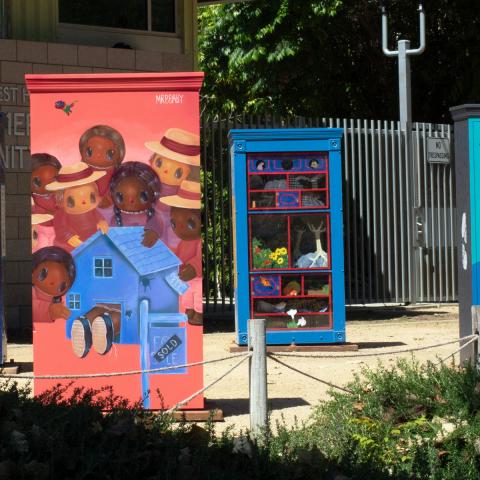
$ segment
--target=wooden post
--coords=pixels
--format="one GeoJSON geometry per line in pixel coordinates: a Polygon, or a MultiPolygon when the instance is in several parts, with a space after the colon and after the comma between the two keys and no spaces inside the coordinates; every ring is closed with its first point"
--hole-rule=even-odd
{"type": "MultiPolygon", "coordinates": [[[[479,334],[480,330],[480,306],[476,305],[471,305],[472,321],[472,333],[479,334]]],[[[477,337],[477,341],[473,343],[473,354],[472,363],[475,363],[476,367],[480,370],[480,360],[479,343],[480,339],[477,337]]]]}
{"type": "Polygon", "coordinates": [[[266,323],[265,319],[249,319],[249,344],[252,355],[249,360],[250,372],[250,427],[253,435],[256,436],[266,431],[267,427],[267,377],[266,354],[266,323]]]}

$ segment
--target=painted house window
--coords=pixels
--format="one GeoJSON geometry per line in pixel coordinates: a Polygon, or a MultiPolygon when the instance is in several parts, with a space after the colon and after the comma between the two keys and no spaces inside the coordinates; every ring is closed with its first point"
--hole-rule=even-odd
{"type": "Polygon", "coordinates": [[[123,29],[138,30],[156,32],[175,33],[175,0],[117,0],[113,2],[109,0],[59,0],[59,22],[65,23],[123,29]]]}
{"type": "Polygon", "coordinates": [[[68,296],[68,308],[72,310],[79,310],[81,309],[81,305],[80,294],[74,293],[70,293],[68,296]]]}
{"type": "Polygon", "coordinates": [[[113,263],[111,258],[95,257],[94,260],[94,276],[98,278],[108,278],[113,276],[113,263]]]}

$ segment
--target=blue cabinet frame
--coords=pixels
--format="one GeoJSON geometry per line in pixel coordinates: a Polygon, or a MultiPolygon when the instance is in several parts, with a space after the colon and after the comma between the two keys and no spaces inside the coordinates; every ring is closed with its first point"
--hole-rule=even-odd
{"type": "MultiPolygon", "coordinates": [[[[286,323],[286,313],[271,313],[267,323],[267,345],[293,344],[345,343],[345,304],[342,194],[342,166],[341,149],[342,129],[326,128],[307,129],[275,129],[231,130],[229,135],[231,174],[235,276],[234,281],[235,303],[236,341],[239,345],[246,345],[248,341],[247,327],[249,318],[264,316],[259,313],[258,293],[254,289],[261,281],[271,289],[270,297],[259,297],[269,301],[277,295],[275,308],[284,304],[301,305],[300,299],[324,301],[329,305],[324,315],[326,324],[320,324],[310,328],[308,322],[304,325],[306,314],[302,316],[300,309],[297,314],[289,313],[293,322],[286,323]],[[294,222],[303,222],[308,225],[307,215],[312,215],[311,219],[319,219],[321,226],[328,225],[326,230],[328,262],[320,267],[308,268],[293,261],[291,234],[294,222]],[[276,250],[287,250],[287,254],[282,260],[282,265],[276,265],[267,271],[253,265],[253,245],[252,222],[256,225],[270,218],[284,222],[288,227],[288,247],[276,250]],[[324,201],[307,203],[302,200],[307,191],[312,198],[312,191],[301,187],[292,187],[293,179],[319,177],[324,183],[324,201]],[[261,164],[262,171],[254,173],[258,179],[279,179],[270,197],[260,191],[260,198],[266,199],[259,208],[252,194],[251,182],[252,168],[261,164]],[[327,299],[311,297],[304,284],[323,278],[328,279],[327,299]],[[294,284],[302,287],[287,294],[299,294],[298,298],[289,297],[276,283],[282,285],[291,278],[298,279],[294,284]],[[317,158],[315,165],[327,166],[320,172],[305,171],[308,158],[317,158]],[[288,170],[282,176],[283,159],[289,157],[288,170]],[[277,318],[285,319],[285,326],[276,325],[277,318]],[[280,197],[289,200],[282,204],[280,197]]],[[[324,318],[311,312],[313,318],[324,318]]]]}

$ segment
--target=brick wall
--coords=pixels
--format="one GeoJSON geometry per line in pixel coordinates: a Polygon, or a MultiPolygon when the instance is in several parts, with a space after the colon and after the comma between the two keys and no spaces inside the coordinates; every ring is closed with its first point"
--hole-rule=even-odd
{"type": "Polygon", "coordinates": [[[5,278],[6,282],[5,293],[6,318],[9,331],[31,329],[31,265],[30,180],[28,96],[25,91],[24,77],[25,73],[103,73],[143,71],[189,71],[193,69],[193,59],[189,56],[166,53],[64,44],[10,40],[0,40],[0,109],[8,118],[8,128],[5,134],[4,158],[6,162],[6,228],[7,248],[5,278]]]}

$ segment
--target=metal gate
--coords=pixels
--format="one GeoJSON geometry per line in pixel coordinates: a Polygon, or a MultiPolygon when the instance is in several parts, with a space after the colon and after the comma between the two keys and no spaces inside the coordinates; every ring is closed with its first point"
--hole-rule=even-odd
{"type": "Polygon", "coordinates": [[[414,158],[418,175],[416,179],[424,221],[424,243],[422,248],[413,248],[412,241],[409,200],[411,189],[403,135],[398,122],[345,119],[317,119],[298,117],[259,116],[203,119],[201,127],[203,174],[204,289],[207,313],[225,313],[233,309],[233,276],[231,230],[230,179],[227,134],[231,128],[339,127],[345,131],[343,146],[344,162],[344,218],[346,297],[347,304],[408,303],[412,301],[412,273],[410,269],[410,255],[416,255],[417,299],[421,302],[447,302],[457,300],[455,230],[455,199],[453,167],[449,165],[428,163],[426,159],[427,137],[445,138],[451,144],[452,126],[414,122],[412,135],[414,158]]]}

